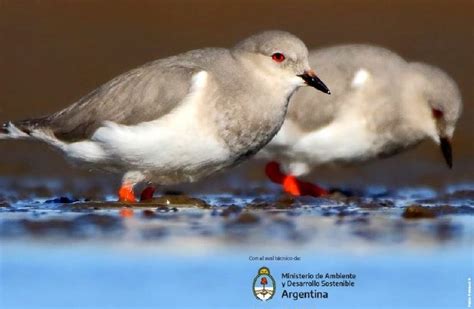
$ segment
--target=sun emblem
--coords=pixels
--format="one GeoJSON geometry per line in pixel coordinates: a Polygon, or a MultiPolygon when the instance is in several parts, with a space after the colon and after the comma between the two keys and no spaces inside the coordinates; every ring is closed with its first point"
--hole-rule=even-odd
{"type": "Polygon", "coordinates": [[[269,268],[265,267],[261,267],[258,271],[257,275],[253,281],[253,293],[256,298],[262,301],[266,301],[271,299],[275,292],[276,286],[274,278],[271,276],[269,268]]]}

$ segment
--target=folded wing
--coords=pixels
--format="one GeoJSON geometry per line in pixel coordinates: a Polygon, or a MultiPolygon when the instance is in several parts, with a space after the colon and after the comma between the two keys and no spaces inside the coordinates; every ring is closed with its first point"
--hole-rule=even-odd
{"type": "Polygon", "coordinates": [[[14,124],[25,132],[41,128],[52,132],[57,139],[67,142],[73,142],[87,139],[91,137],[97,129],[107,121],[125,125],[132,125],[158,119],[175,109],[190,91],[192,76],[203,69],[193,65],[177,65],[173,58],[169,58],[152,62],[125,73],[117,77],[96,89],[69,107],[59,112],[43,118],[20,121],[14,124]]]}

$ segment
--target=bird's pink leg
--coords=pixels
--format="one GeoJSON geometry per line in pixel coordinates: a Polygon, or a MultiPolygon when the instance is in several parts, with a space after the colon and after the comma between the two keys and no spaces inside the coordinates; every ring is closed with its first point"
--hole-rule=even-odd
{"type": "Polygon", "coordinates": [[[143,190],[140,196],[140,201],[144,201],[151,200],[153,197],[155,191],[155,187],[153,185],[149,185],[143,190]]]}
{"type": "Polygon", "coordinates": [[[292,175],[288,175],[282,172],[281,173],[280,164],[274,161],[272,161],[267,164],[265,168],[265,172],[269,179],[273,182],[282,185],[284,191],[294,196],[299,196],[308,195],[316,197],[324,196],[329,194],[329,192],[323,188],[315,184],[310,183],[302,181],[298,179],[292,175]]]}

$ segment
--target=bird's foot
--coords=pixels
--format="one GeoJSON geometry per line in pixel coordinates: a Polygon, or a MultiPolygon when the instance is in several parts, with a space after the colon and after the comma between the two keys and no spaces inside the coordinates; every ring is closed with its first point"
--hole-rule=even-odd
{"type": "Polygon", "coordinates": [[[118,193],[119,197],[119,202],[130,203],[135,203],[136,201],[135,196],[133,190],[133,186],[131,185],[122,185],[120,188],[118,193]]]}
{"type": "Polygon", "coordinates": [[[140,196],[140,201],[147,201],[153,199],[153,196],[155,191],[155,187],[151,186],[147,186],[142,192],[140,196]]]}
{"type": "Polygon", "coordinates": [[[329,191],[319,186],[319,185],[308,182],[304,182],[300,181],[300,187],[303,192],[302,195],[306,195],[316,197],[321,197],[329,195],[330,193],[329,191]]]}
{"type": "Polygon", "coordinates": [[[301,196],[303,192],[302,193],[300,182],[295,176],[287,175],[281,184],[283,186],[283,190],[287,193],[294,196],[301,196]]]}
{"type": "Polygon", "coordinates": [[[308,196],[319,197],[328,195],[329,191],[315,184],[310,183],[299,180],[295,176],[287,175],[284,180],[282,184],[284,191],[289,194],[295,196],[308,196]]]}
{"type": "Polygon", "coordinates": [[[283,186],[283,190],[287,193],[294,196],[302,196],[306,195],[316,197],[326,196],[331,192],[315,184],[310,183],[299,180],[297,177],[283,173],[280,169],[280,164],[276,162],[272,161],[266,165],[265,170],[266,174],[272,182],[279,184],[283,186]]]}

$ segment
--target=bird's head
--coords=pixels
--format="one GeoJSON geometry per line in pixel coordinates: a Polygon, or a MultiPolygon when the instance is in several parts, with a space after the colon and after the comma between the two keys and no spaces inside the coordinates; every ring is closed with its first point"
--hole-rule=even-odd
{"type": "MultiPolygon", "coordinates": [[[[308,50],[304,43],[297,37],[287,32],[281,31],[265,31],[249,37],[238,43],[233,49],[233,53],[246,60],[252,63],[253,69],[259,72],[259,76],[266,78],[271,82],[277,80],[286,84],[295,89],[298,87],[307,85],[329,94],[330,92],[326,85],[317,77],[315,73],[310,67],[308,61],[308,50]]],[[[277,87],[279,85],[275,84],[273,86],[277,87]]]]}
{"type": "Polygon", "coordinates": [[[440,69],[423,63],[409,63],[410,70],[418,76],[421,82],[417,84],[418,90],[421,95],[422,102],[428,106],[429,112],[427,115],[428,119],[425,132],[433,141],[439,145],[447,165],[451,168],[453,163],[451,143],[457,122],[460,116],[462,109],[462,101],[459,89],[453,79],[440,69]]]}

